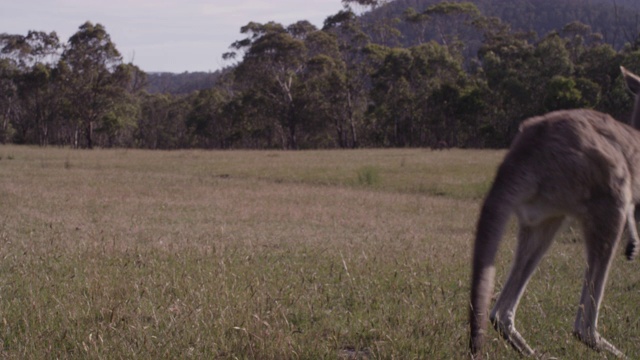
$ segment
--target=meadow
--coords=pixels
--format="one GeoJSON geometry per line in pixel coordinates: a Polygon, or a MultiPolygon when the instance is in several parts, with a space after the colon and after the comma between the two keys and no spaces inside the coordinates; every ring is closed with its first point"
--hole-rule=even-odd
{"type": "MultiPolygon", "coordinates": [[[[468,359],[468,303],[471,248],[479,207],[505,151],[456,150],[436,151],[420,149],[332,151],[205,151],[79,150],[9,146],[0,146],[0,359],[468,359]]],[[[574,359],[603,359],[609,355],[592,352],[571,336],[585,263],[580,233],[571,223],[560,234],[531,281],[518,310],[518,328],[543,358],[574,359]]],[[[601,333],[631,358],[640,358],[640,264],[624,260],[621,248],[611,271],[599,322],[601,333]]],[[[496,288],[500,290],[513,255],[515,226],[512,221],[498,256],[496,288]]],[[[516,353],[490,329],[486,352],[489,359],[516,359],[516,353]]]]}

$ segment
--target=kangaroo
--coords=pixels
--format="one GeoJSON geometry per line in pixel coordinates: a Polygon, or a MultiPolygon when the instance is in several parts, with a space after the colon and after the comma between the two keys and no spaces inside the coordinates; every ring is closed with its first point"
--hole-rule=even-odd
{"type": "Polygon", "coordinates": [[[567,217],[575,217],[582,229],[586,251],[587,267],[584,276],[582,292],[573,328],[574,336],[594,350],[606,350],[619,357],[624,357],[623,353],[601,336],[597,330],[598,315],[611,262],[625,226],[628,232],[627,258],[632,259],[637,254],[639,240],[634,216],[635,204],[640,203],[640,130],[640,78],[621,67],[628,89],[635,94],[635,106],[631,126],[617,121],[608,115],[592,110],[582,109],[557,111],[525,120],[498,170],[493,184],[483,203],[477,225],[472,265],[470,316],[470,350],[473,358],[480,360],[488,319],[511,346],[524,355],[531,355],[535,353],[515,327],[516,310],[529,279],[552,242],[554,236],[567,217]],[[516,215],[519,226],[517,247],[513,264],[506,282],[492,310],[488,312],[494,286],[496,253],[511,213],[516,215]]]}
{"type": "MultiPolygon", "coordinates": [[[[640,95],[640,77],[634,74],[623,67],[621,67],[621,71],[625,80],[628,89],[635,97],[634,108],[631,121],[631,126],[636,129],[640,129],[640,95]]],[[[629,239],[625,253],[628,259],[632,260],[636,257],[639,250],[640,239],[638,235],[636,224],[640,217],[640,212],[636,209],[634,212],[634,216],[628,218],[627,225],[629,239]]]]}

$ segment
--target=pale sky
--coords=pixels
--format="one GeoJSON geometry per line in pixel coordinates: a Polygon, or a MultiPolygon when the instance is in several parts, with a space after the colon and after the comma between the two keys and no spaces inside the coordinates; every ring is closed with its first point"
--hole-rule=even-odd
{"type": "Polygon", "coordinates": [[[213,71],[230,64],[222,60],[222,54],[229,51],[229,45],[235,41],[244,38],[239,29],[251,21],[263,23],[275,21],[286,26],[300,20],[308,20],[320,29],[326,18],[342,9],[341,0],[0,0],[0,33],[26,35],[29,30],[56,32],[64,44],[87,20],[104,26],[126,62],[132,62],[143,70],[149,72],[163,71],[180,73],[186,71],[213,71]]]}

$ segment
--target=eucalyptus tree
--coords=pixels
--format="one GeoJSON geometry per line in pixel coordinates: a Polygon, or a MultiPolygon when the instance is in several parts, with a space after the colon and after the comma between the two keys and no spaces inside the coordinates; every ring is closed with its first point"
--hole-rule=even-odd
{"type": "Polygon", "coordinates": [[[273,22],[263,24],[252,22],[241,28],[241,33],[249,35],[244,39],[233,43],[231,47],[238,51],[244,51],[244,58],[235,70],[238,81],[251,85],[243,90],[256,93],[256,97],[260,99],[265,110],[263,114],[280,138],[282,148],[297,149],[297,130],[298,124],[295,103],[294,85],[299,75],[304,69],[305,51],[304,38],[306,34],[302,25],[290,30],[280,24],[273,22]]]}
{"type": "Polygon", "coordinates": [[[402,35],[397,25],[401,22],[401,19],[393,14],[389,6],[390,0],[343,0],[344,9],[348,11],[352,11],[359,14],[361,20],[361,26],[367,34],[371,37],[372,41],[378,44],[391,47],[400,46],[402,35]]]}
{"type": "Polygon", "coordinates": [[[30,30],[27,35],[7,34],[0,34],[0,54],[3,58],[12,60],[15,65],[21,69],[27,69],[37,64],[55,64],[59,57],[61,46],[57,34],[54,32],[47,33],[42,31],[36,31],[30,30]]]}
{"type": "MultiPolygon", "coordinates": [[[[262,110],[253,113],[252,126],[261,124],[262,128],[260,132],[280,143],[281,147],[289,149],[298,149],[300,145],[299,136],[317,125],[310,116],[309,106],[314,106],[315,101],[327,101],[308,92],[310,88],[305,83],[316,80],[314,76],[327,76],[326,72],[311,71],[320,63],[329,64],[326,60],[336,55],[335,39],[322,33],[307,21],[301,21],[285,27],[275,22],[263,24],[252,22],[241,28],[241,33],[248,35],[245,39],[234,42],[232,46],[236,53],[226,55],[227,58],[242,53],[244,57],[235,70],[237,86],[244,107],[257,107],[262,110]],[[313,102],[309,99],[316,96],[313,102]]],[[[251,132],[256,134],[259,129],[252,128],[251,132]]],[[[247,114],[249,110],[244,108],[243,113],[247,114]]]]}
{"type": "Polygon", "coordinates": [[[12,120],[18,111],[18,105],[17,86],[14,80],[16,71],[17,71],[13,63],[6,59],[0,59],[0,143],[5,143],[11,140],[14,133],[14,129],[11,123],[12,120]]]}
{"type": "Polygon", "coordinates": [[[381,145],[390,146],[408,146],[435,145],[439,142],[458,143],[458,137],[456,133],[459,129],[453,108],[468,86],[467,76],[462,69],[462,65],[458,58],[452,55],[446,47],[435,42],[430,42],[407,49],[399,48],[370,47],[371,56],[384,57],[383,63],[373,76],[370,113],[381,145]]]}
{"type": "Polygon", "coordinates": [[[111,74],[110,85],[107,93],[111,100],[111,104],[98,123],[98,127],[96,127],[96,133],[99,134],[102,140],[100,145],[109,147],[118,146],[132,146],[133,135],[137,121],[141,114],[141,95],[146,85],[146,73],[136,66],[130,63],[118,65],[111,74]]]}
{"type": "Polygon", "coordinates": [[[431,6],[419,13],[411,8],[404,12],[405,20],[420,27],[423,37],[418,39],[418,45],[407,48],[391,48],[373,45],[367,47],[367,52],[377,65],[372,77],[372,84],[370,112],[375,142],[387,146],[414,146],[427,145],[434,146],[440,142],[459,145],[469,137],[468,131],[462,129],[461,120],[471,118],[470,111],[479,110],[482,103],[477,84],[473,83],[463,69],[463,44],[472,43],[491,20],[484,17],[473,3],[467,2],[458,3],[442,2],[431,6]],[[427,31],[438,33],[438,42],[433,40],[425,43],[427,31]]]}
{"type": "Polygon", "coordinates": [[[338,141],[339,147],[358,147],[361,142],[360,138],[364,117],[368,104],[368,93],[370,88],[371,76],[376,65],[367,54],[367,48],[371,43],[371,39],[361,26],[361,19],[348,7],[327,18],[324,23],[323,31],[334,34],[338,45],[339,57],[344,65],[344,72],[335,78],[333,84],[333,94],[332,103],[338,106],[333,106],[330,116],[333,120],[338,141]]]}
{"type": "Polygon", "coordinates": [[[58,105],[61,101],[55,69],[55,63],[59,57],[61,46],[56,32],[47,33],[39,31],[29,31],[27,35],[0,35],[0,54],[4,63],[2,71],[3,75],[2,86],[6,92],[3,103],[10,106],[5,108],[2,130],[6,137],[9,128],[7,111],[11,108],[13,114],[11,128],[16,130],[16,142],[31,142],[46,146],[51,140],[51,131],[58,119],[58,105]],[[10,68],[14,69],[11,75],[7,72],[10,68]]]}
{"type": "Polygon", "coordinates": [[[140,101],[140,112],[134,132],[134,146],[149,149],[172,149],[187,148],[192,146],[189,129],[186,121],[187,115],[190,110],[189,103],[182,98],[177,98],[167,94],[149,94],[144,92],[138,95],[140,101]]]}
{"type": "Polygon", "coordinates": [[[413,55],[408,49],[398,48],[389,48],[378,46],[370,46],[368,50],[372,56],[385,58],[382,65],[373,75],[372,81],[373,87],[370,95],[370,99],[373,105],[370,109],[371,116],[369,120],[374,131],[374,138],[378,145],[389,146],[406,146],[411,144],[413,136],[417,134],[414,128],[416,115],[413,110],[417,104],[417,94],[413,92],[414,88],[410,82],[421,80],[412,77],[411,73],[414,63],[413,55]]]}
{"type": "Polygon", "coordinates": [[[123,125],[117,121],[127,118],[131,118],[130,112],[135,110],[135,106],[123,105],[133,74],[138,71],[123,65],[122,58],[106,29],[100,24],[93,25],[90,21],[80,26],[78,31],[70,38],[58,64],[58,68],[65,85],[66,108],[65,113],[70,121],[71,143],[76,147],[82,147],[92,148],[95,144],[94,134],[97,128],[108,132],[123,125]],[[84,134],[84,141],[79,137],[84,134]]]}
{"type": "Polygon", "coordinates": [[[46,64],[38,63],[26,72],[17,77],[20,102],[23,110],[21,120],[14,125],[20,130],[16,141],[21,142],[36,143],[42,146],[57,142],[57,131],[60,125],[61,119],[59,113],[60,105],[62,101],[59,89],[60,85],[56,69],[46,64]]]}
{"type": "MultiPolygon", "coordinates": [[[[484,41],[478,53],[478,57],[482,71],[481,73],[487,87],[486,101],[494,110],[492,116],[486,118],[481,130],[487,138],[487,142],[493,146],[500,147],[508,146],[518,128],[520,122],[531,113],[531,102],[534,95],[531,91],[531,84],[537,82],[536,74],[532,71],[533,67],[535,46],[531,42],[531,34],[525,33],[513,33],[508,26],[502,26],[486,32],[484,41]]],[[[496,24],[503,24],[497,20],[496,24]]]]}
{"type": "MultiPolygon", "coordinates": [[[[342,59],[336,35],[332,33],[323,31],[315,31],[309,34],[305,42],[307,50],[306,70],[300,76],[296,91],[299,95],[297,102],[300,110],[299,114],[303,129],[300,145],[304,147],[345,147],[352,146],[353,142],[349,140],[350,133],[345,116],[348,107],[346,65],[342,59]]],[[[355,135],[355,130],[350,132],[355,135]]]]}
{"type": "Polygon", "coordinates": [[[225,109],[230,100],[230,93],[219,87],[213,87],[212,89],[196,91],[190,100],[190,109],[186,116],[186,125],[194,139],[194,144],[199,147],[212,148],[230,148],[233,144],[233,137],[235,130],[232,118],[225,109]]]}
{"type": "Polygon", "coordinates": [[[468,2],[453,2],[443,1],[430,6],[423,11],[419,13],[412,8],[407,9],[404,14],[405,20],[421,27],[421,33],[423,37],[420,42],[424,42],[424,34],[427,30],[427,25],[433,28],[437,38],[441,44],[448,48],[451,53],[458,52],[454,47],[470,46],[470,43],[476,39],[471,39],[471,34],[477,34],[477,31],[469,32],[470,29],[476,30],[474,24],[477,19],[481,17],[481,13],[475,4],[468,2]],[[459,39],[464,37],[464,43],[459,39]]]}

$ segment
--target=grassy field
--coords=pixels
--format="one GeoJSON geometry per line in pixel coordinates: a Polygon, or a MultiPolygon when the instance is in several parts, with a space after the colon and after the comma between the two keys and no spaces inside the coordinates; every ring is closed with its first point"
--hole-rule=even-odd
{"type": "MultiPolygon", "coordinates": [[[[360,150],[356,151],[250,152],[100,150],[88,151],[0,146],[0,358],[15,359],[71,358],[81,359],[467,359],[467,312],[471,245],[479,204],[504,153],[499,151],[360,150]]],[[[608,355],[593,353],[570,336],[585,264],[579,234],[570,225],[559,237],[532,280],[519,309],[518,326],[531,345],[547,357],[601,359],[608,355]]],[[[600,318],[601,333],[633,359],[640,357],[640,264],[628,262],[618,255],[611,274],[600,318]]],[[[503,283],[514,247],[513,224],[499,254],[497,289],[503,283]]],[[[515,358],[515,353],[491,331],[486,350],[490,359],[515,358]]]]}

